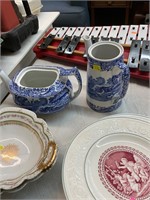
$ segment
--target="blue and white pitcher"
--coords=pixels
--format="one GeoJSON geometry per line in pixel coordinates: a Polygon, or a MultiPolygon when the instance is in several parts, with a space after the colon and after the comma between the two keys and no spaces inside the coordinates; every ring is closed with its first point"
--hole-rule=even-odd
{"type": "Polygon", "coordinates": [[[82,87],[82,81],[81,76],[78,69],[74,67],[70,69],[66,69],[62,67],[52,66],[28,66],[23,69],[14,76],[12,80],[6,75],[2,69],[0,69],[0,75],[8,87],[9,90],[13,97],[16,104],[22,107],[33,111],[36,113],[44,114],[48,114],[59,111],[67,105],[80,94],[82,87]],[[75,76],[78,86],[77,90],[75,90],[73,85],[69,79],[69,76],[75,76]]]}
{"type": "Polygon", "coordinates": [[[123,58],[124,50],[121,44],[115,42],[109,41],[101,41],[94,44],[93,44],[88,48],[87,53],[88,62],[87,71],[87,102],[90,108],[91,108],[96,111],[101,112],[109,112],[113,111],[118,108],[121,104],[122,100],[125,95],[127,91],[130,77],[130,74],[129,67],[124,63],[123,58]]]}

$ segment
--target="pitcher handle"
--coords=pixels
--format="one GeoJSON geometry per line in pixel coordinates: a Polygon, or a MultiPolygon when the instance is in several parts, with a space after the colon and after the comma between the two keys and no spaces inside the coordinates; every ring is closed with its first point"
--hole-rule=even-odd
{"type": "Polygon", "coordinates": [[[122,92],[120,97],[123,98],[125,95],[127,91],[129,83],[130,77],[130,73],[129,66],[123,62],[119,62],[118,65],[119,67],[122,71],[122,75],[123,85],[122,92]]]}
{"type": "Polygon", "coordinates": [[[80,93],[82,88],[82,81],[81,76],[77,67],[73,67],[72,69],[66,69],[61,71],[60,76],[75,76],[76,80],[77,78],[78,85],[78,89],[76,91],[72,92],[71,101],[77,97],[80,93]]]}

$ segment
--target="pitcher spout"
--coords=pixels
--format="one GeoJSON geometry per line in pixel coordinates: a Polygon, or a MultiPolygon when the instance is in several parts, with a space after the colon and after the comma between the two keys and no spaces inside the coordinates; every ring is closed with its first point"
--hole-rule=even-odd
{"type": "Polygon", "coordinates": [[[85,52],[87,57],[88,54],[88,50],[91,45],[92,45],[92,41],[90,36],[86,35],[84,35],[83,38],[85,46],[85,52]]]}
{"type": "Polygon", "coordinates": [[[9,91],[9,84],[11,80],[1,68],[0,70],[0,76],[5,83],[9,91]]]}

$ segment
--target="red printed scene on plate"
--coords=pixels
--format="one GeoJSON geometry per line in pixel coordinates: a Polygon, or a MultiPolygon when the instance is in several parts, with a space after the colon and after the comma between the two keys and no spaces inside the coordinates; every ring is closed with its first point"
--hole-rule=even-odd
{"type": "Polygon", "coordinates": [[[120,200],[122,199],[133,200],[144,200],[148,198],[150,198],[150,159],[140,151],[130,147],[126,146],[115,146],[106,150],[100,157],[98,163],[98,171],[99,177],[106,189],[116,198],[120,200]]]}

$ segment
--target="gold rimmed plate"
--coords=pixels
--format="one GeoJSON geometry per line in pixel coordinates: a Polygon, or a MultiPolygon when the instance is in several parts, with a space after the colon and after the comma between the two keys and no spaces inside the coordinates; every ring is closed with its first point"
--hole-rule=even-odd
{"type": "Polygon", "coordinates": [[[14,191],[24,186],[29,180],[33,180],[37,178],[41,175],[55,163],[57,156],[57,146],[53,138],[45,121],[39,118],[37,118],[36,114],[31,111],[25,109],[12,107],[2,108],[0,111],[0,173],[0,186],[1,192],[6,191],[4,190],[10,191],[14,191]]]}

